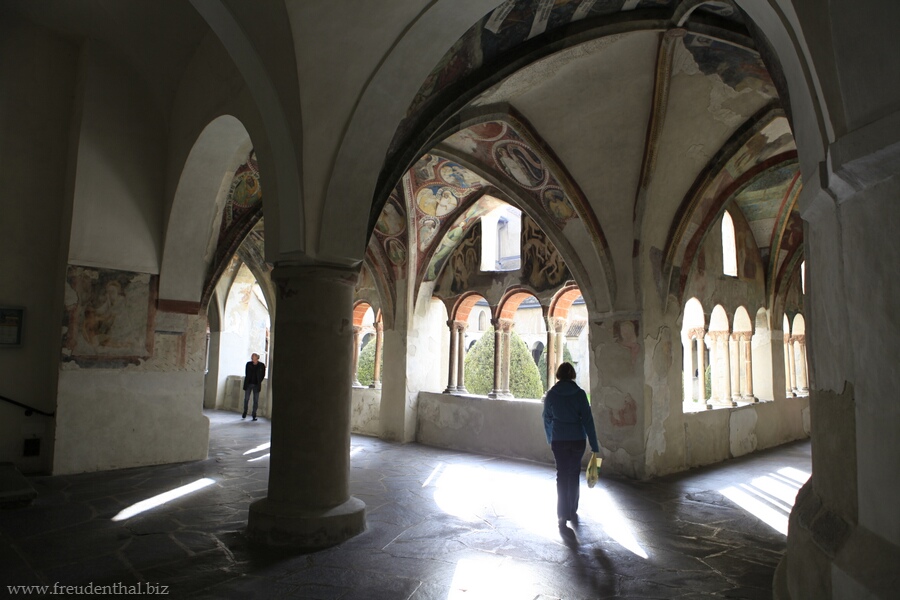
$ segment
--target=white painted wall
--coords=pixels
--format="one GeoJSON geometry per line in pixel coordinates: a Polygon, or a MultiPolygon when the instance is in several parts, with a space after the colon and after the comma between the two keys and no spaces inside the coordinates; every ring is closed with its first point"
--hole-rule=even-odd
{"type": "Polygon", "coordinates": [[[203,459],[207,457],[209,437],[209,419],[202,414],[202,398],[197,395],[203,384],[203,372],[136,372],[127,370],[82,369],[60,371],[57,420],[62,424],[57,430],[53,474],[79,473],[203,459]]]}

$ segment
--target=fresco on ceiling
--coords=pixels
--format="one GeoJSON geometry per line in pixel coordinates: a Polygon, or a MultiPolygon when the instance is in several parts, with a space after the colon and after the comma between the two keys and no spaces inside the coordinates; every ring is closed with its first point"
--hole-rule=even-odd
{"type": "MultiPolygon", "coordinates": [[[[435,97],[484,66],[495,62],[527,40],[583,20],[611,15],[625,11],[652,9],[669,10],[676,4],[676,0],[506,0],[479,20],[456,41],[428,75],[408,108],[406,117],[399,127],[391,148],[391,153],[412,131],[414,118],[428,107],[435,97]]],[[[724,0],[705,4],[696,11],[743,24],[743,16],[728,2],[724,0]]]]}
{"type": "Polygon", "coordinates": [[[533,144],[528,143],[513,127],[503,121],[491,121],[471,126],[454,134],[445,140],[445,144],[472,157],[478,162],[487,166],[513,183],[524,192],[531,195],[562,228],[568,220],[578,217],[571,200],[565,193],[561,184],[546,165],[546,161],[532,149],[533,144]]]}
{"type": "MultiPolygon", "coordinates": [[[[734,196],[734,201],[738,206],[746,219],[754,236],[757,246],[762,250],[767,249],[772,242],[773,231],[776,221],[792,183],[799,169],[798,163],[794,162],[788,164],[780,165],[765,171],[757,176],[734,196]]],[[[769,252],[765,252],[764,260],[769,252]]]]}
{"type": "Polygon", "coordinates": [[[156,277],[149,274],[110,270],[69,265],[66,276],[65,297],[65,315],[63,323],[63,361],[79,360],[123,362],[136,363],[151,355],[153,347],[152,333],[156,294],[156,277]]]}
{"type": "MultiPolygon", "coordinates": [[[[795,150],[795,145],[786,121],[782,116],[769,123],[737,149],[719,170],[709,174],[703,185],[692,198],[687,199],[688,209],[686,220],[681,227],[681,234],[669,251],[670,266],[679,267],[679,289],[683,290],[686,283],[689,267],[708,226],[713,220],[713,215],[718,214],[723,203],[727,201],[726,194],[733,193],[731,189],[737,180],[749,170],[775,156],[795,150]]],[[[789,159],[785,164],[774,169],[768,169],[765,173],[774,172],[772,178],[759,180],[761,185],[768,181],[780,186],[779,169],[796,169],[796,159],[789,159]]],[[[767,248],[770,243],[767,235],[761,234],[758,242],[761,248],[767,248]]],[[[764,211],[760,208],[754,208],[750,210],[758,215],[764,211]]],[[[762,188],[756,188],[755,194],[760,196],[762,188]]],[[[773,209],[778,212],[778,205],[773,209]]]]}
{"type": "Polygon", "coordinates": [[[550,240],[533,219],[523,213],[521,240],[522,281],[538,292],[554,288],[573,278],[562,256],[550,240]]]}
{"type": "Polygon", "coordinates": [[[438,93],[529,39],[581,20],[611,14],[630,9],[667,8],[673,4],[675,0],[506,0],[476,23],[452,46],[425,80],[408,110],[407,117],[412,116],[426,105],[438,93]]]}
{"type": "Polygon", "coordinates": [[[255,151],[251,151],[247,161],[237,168],[232,179],[224,209],[220,233],[220,240],[232,223],[238,219],[261,201],[262,197],[258,166],[255,151]]]}
{"type": "MultiPolygon", "coordinates": [[[[469,207],[458,221],[453,224],[442,238],[430,258],[424,277],[424,281],[434,281],[443,268],[446,261],[454,249],[463,239],[467,230],[477,223],[481,215],[498,205],[501,201],[485,196],[469,207]]],[[[422,260],[426,260],[423,255],[422,260]]]]}
{"type": "Polygon", "coordinates": [[[735,178],[756,164],[763,162],[769,158],[788,151],[796,150],[796,145],[787,119],[783,117],[778,117],[762,128],[759,132],[746,142],[728,163],[727,168],[735,178]]]}
{"type": "MultiPolygon", "coordinates": [[[[437,239],[443,223],[448,220],[458,218],[460,208],[471,195],[483,189],[488,184],[472,171],[452,161],[432,155],[425,155],[409,170],[408,177],[404,177],[406,197],[413,199],[412,203],[415,223],[411,245],[418,250],[418,268],[420,268],[437,239]]],[[[447,234],[452,238],[460,234],[457,223],[447,234]]],[[[439,258],[446,259],[449,249],[442,246],[439,258]]],[[[463,221],[468,222],[470,216],[463,217],[463,221]]]]}
{"type": "Polygon", "coordinates": [[[407,213],[405,207],[405,203],[401,201],[401,187],[399,184],[388,198],[376,222],[374,229],[373,242],[377,243],[383,254],[394,268],[395,276],[399,278],[403,277],[402,269],[408,262],[407,233],[407,213]]]}
{"type": "Polygon", "coordinates": [[[755,91],[770,97],[777,97],[777,91],[761,58],[757,53],[706,37],[689,33],[682,38],[684,46],[694,59],[701,73],[708,76],[716,75],[736,92],[755,91]]]}
{"type": "Polygon", "coordinates": [[[784,226],[784,230],[777,239],[777,252],[775,248],[771,250],[775,252],[772,266],[774,273],[779,274],[784,268],[785,262],[798,251],[802,251],[803,239],[803,221],[796,209],[796,204],[792,204],[794,209],[789,212],[784,226]]]}

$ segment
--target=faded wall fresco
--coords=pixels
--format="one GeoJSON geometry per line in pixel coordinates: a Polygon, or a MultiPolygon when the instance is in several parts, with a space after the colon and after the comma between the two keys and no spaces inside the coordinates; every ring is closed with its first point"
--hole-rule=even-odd
{"type": "Polygon", "coordinates": [[[155,312],[156,286],[157,278],[148,274],[117,271],[74,266],[70,265],[67,272],[65,296],[66,311],[63,326],[63,360],[84,360],[103,361],[108,358],[130,363],[149,357],[153,350],[153,338],[151,334],[155,312]]]}
{"type": "Polygon", "coordinates": [[[204,372],[206,357],[206,317],[198,315],[161,312],[155,309],[158,279],[155,275],[69,265],[66,276],[65,311],[62,326],[61,368],[65,370],[83,368],[127,368],[148,371],[179,371],[204,372]]]}

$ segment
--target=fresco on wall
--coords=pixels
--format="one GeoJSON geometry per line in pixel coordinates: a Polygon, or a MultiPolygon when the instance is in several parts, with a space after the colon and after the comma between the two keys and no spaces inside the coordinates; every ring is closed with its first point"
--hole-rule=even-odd
{"type": "Polygon", "coordinates": [[[635,365],[641,349],[638,338],[639,324],[639,320],[624,320],[613,322],[613,334],[615,342],[629,352],[632,366],[635,365]]]}
{"type": "Polygon", "coordinates": [[[151,355],[153,347],[153,322],[155,311],[156,276],[145,274],[75,266],[70,265],[67,270],[65,294],[66,311],[63,326],[63,360],[86,359],[117,359],[134,362],[151,355]]]}
{"type": "Polygon", "coordinates": [[[479,223],[474,226],[462,242],[453,253],[450,264],[450,274],[452,278],[450,285],[450,289],[453,294],[460,294],[470,288],[470,280],[480,272],[481,256],[481,228],[479,223]]]}
{"type": "Polygon", "coordinates": [[[523,214],[521,239],[522,281],[538,292],[556,287],[573,278],[562,256],[546,235],[531,218],[523,214]]]}

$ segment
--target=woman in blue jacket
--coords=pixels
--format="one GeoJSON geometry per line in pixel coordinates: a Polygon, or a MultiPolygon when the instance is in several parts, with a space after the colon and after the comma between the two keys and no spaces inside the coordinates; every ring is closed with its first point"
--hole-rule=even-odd
{"type": "Polygon", "coordinates": [[[590,406],[585,393],[575,382],[576,373],[573,365],[564,361],[558,368],[556,374],[557,382],[547,393],[544,400],[543,417],[547,440],[554,454],[557,470],[557,492],[558,496],[557,511],[559,527],[565,527],[566,521],[577,521],[580,485],[581,462],[586,446],[586,437],[593,452],[599,453],[599,447],[590,406]]]}

